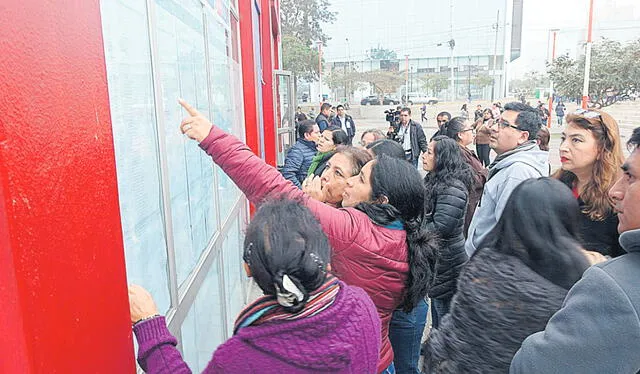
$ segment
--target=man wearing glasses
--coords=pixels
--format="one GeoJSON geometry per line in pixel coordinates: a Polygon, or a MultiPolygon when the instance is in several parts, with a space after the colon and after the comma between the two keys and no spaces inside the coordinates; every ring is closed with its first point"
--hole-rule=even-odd
{"type": "Polygon", "coordinates": [[[536,142],[536,136],[542,125],[540,117],[535,109],[528,105],[517,102],[505,104],[505,110],[502,114],[500,119],[493,123],[490,128],[491,132],[489,145],[498,155],[488,168],[488,177],[484,190],[469,227],[465,248],[469,256],[473,254],[489,232],[494,228],[504,209],[510,195],[517,185],[526,179],[549,176],[548,152],[540,150],[536,142]]]}

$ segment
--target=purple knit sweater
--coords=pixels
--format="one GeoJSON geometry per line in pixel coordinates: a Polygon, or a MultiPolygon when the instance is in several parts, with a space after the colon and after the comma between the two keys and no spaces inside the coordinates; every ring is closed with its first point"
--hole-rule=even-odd
{"type": "MultiPolygon", "coordinates": [[[[369,297],[362,289],[339,282],[341,289],[332,305],[317,315],[296,321],[276,322],[242,328],[238,333],[223,344],[216,350],[204,373],[298,373],[321,372],[348,373],[376,373],[380,346],[380,321],[374,305],[369,297]]],[[[138,361],[143,369],[148,373],[192,373],[175,347],[177,342],[167,329],[164,317],[159,317],[138,324],[133,328],[139,344],[138,361]]]]}

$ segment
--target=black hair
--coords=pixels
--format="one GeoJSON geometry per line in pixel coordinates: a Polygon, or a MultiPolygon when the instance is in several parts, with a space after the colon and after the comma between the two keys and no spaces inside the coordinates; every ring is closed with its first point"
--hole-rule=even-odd
{"type": "Polygon", "coordinates": [[[498,222],[482,242],[480,248],[485,248],[516,257],[531,269],[551,282],[568,290],[578,281],[589,265],[587,260],[581,251],[579,240],[580,224],[580,208],[570,189],[558,180],[550,178],[527,179],[514,189],[498,222]]]}
{"type": "Polygon", "coordinates": [[[456,141],[460,141],[461,140],[458,134],[460,132],[465,128],[465,122],[469,120],[463,116],[459,116],[451,119],[443,125],[440,134],[445,135],[450,138],[456,141]]]}
{"type": "Polygon", "coordinates": [[[424,189],[419,172],[409,163],[404,160],[399,160],[383,154],[376,159],[371,174],[372,200],[379,200],[384,197],[388,198],[388,203],[360,203],[355,207],[366,214],[375,223],[382,226],[388,225],[397,220],[401,221],[406,232],[406,238],[408,250],[409,273],[406,282],[406,291],[402,306],[405,311],[409,312],[426,296],[433,281],[435,274],[437,243],[437,236],[421,227],[423,213],[424,189]]]}
{"type": "Polygon", "coordinates": [[[492,108],[485,108],[483,111],[483,121],[484,119],[484,114],[487,113],[491,114],[491,119],[494,119],[493,112],[491,109],[492,108]]]}
{"type": "Polygon", "coordinates": [[[468,191],[472,188],[474,180],[474,174],[473,170],[463,157],[460,147],[456,141],[446,136],[441,135],[433,138],[432,141],[436,143],[433,151],[435,154],[435,162],[434,169],[427,174],[424,179],[425,189],[425,212],[431,212],[436,195],[451,185],[461,183],[468,191]]]}
{"type": "Polygon", "coordinates": [[[628,147],[635,150],[636,149],[640,146],[640,127],[634,129],[627,143],[628,147]]]}
{"type": "Polygon", "coordinates": [[[349,143],[349,138],[347,134],[342,130],[338,127],[334,126],[329,126],[325,131],[327,130],[332,131],[332,138],[334,145],[348,145],[349,143]]]}
{"type": "Polygon", "coordinates": [[[300,139],[304,139],[304,135],[313,131],[313,126],[316,125],[315,121],[313,120],[302,120],[298,125],[298,135],[300,139]]]}
{"type": "Polygon", "coordinates": [[[464,103],[461,108],[461,110],[467,110],[467,105],[468,104],[464,103]]]}
{"type": "Polygon", "coordinates": [[[452,117],[450,113],[446,111],[441,111],[443,112],[438,113],[436,117],[437,120],[437,117],[446,116],[447,116],[448,120],[452,118],[452,117]]]}
{"type": "Polygon", "coordinates": [[[505,104],[504,111],[513,111],[518,112],[515,122],[515,124],[520,130],[527,131],[529,135],[528,140],[535,140],[538,132],[542,125],[542,120],[537,110],[531,106],[518,102],[512,102],[505,104]]]}
{"type": "Polygon", "coordinates": [[[405,153],[401,145],[397,142],[387,139],[381,139],[371,143],[366,146],[366,149],[370,150],[375,156],[384,155],[402,160],[406,160],[405,157],[405,153]]]}
{"type": "Polygon", "coordinates": [[[340,104],[336,106],[336,110],[340,109],[340,108],[344,109],[344,106],[341,104],[340,104]]]}
{"type": "Polygon", "coordinates": [[[323,103],[320,108],[320,110],[321,112],[327,109],[331,109],[332,107],[333,106],[329,103],[323,103]]]}
{"type": "Polygon", "coordinates": [[[411,114],[411,109],[408,107],[404,107],[399,111],[402,112],[407,112],[410,116],[411,114]]]}
{"type": "Polygon", "coordinates": [[[320,224],[307,207],[296,201],[280,198],[262,204],[247,227],[244,243],[243,259],[250,268],[252,276],[262,291],[268,295],[277,295],[278,289],[285,290],[283,283],[283,277],[287,275],[304,296],[301,300],[294,296],[293,306],[283,306],[287,312],[296,313],[304,307],[309,297],[309,293],[315,290],[324,283],[327,273],[327,265],[330,261],[330,247],[329,242],[320,224]]]}

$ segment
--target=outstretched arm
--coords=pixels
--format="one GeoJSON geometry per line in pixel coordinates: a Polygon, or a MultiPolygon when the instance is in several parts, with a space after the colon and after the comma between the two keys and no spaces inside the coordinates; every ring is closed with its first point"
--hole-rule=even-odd
{"type": "Polygon", "coordinates": [[[181,123],[181,131],[191,138],[200,142],[200,147],[210,155],[215,163],[228,175],[251,202],[258,205],[266,199],[282,196],[298,200],[308,207],[320,222],[332,245],[338,242],[353,241],[357,233],[357,225],[351,212],[345,209],[337,209],[311,198],[287,180],[273,167],[267,164],[253,153],[245,144],[235,137],[214,126],[195,109],[181,99],[180,103],[190,115],[181,123]]]}

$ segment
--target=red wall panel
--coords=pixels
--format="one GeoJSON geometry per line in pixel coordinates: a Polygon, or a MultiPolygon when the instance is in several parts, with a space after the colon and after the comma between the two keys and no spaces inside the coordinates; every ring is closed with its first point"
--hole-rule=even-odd
{"type": "Polygon", "coordinates": [[[254,1],[239,1],[238,4],[240,37],[242,56],[242,69],[243,91],[246,142],[255,154],[260,155],[259,150],[259,143],[260,139],[259,135],[257,105],[256,81],[257,81],[254,55],[253,26],[252,18],[254,1]]]}
{"type": "Polygon", "coordinates": [[[133,373],[134,366],[128,310],[124,258],[120,220],[99,5],[98,1],[48,2],[32,0],[3,0],[0,8],[0,150],[0,209],[0,256],[2,289],[0,296],[9,311],[0,328],[9,330],[10,339],[0,339],[0,370],[4,373],[133,373]]]}

